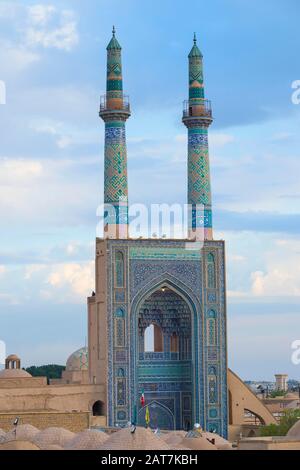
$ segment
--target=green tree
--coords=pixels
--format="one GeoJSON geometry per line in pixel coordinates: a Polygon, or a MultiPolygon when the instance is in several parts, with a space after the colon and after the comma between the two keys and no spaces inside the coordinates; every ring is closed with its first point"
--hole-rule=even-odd
{"type": "Polygon", "coordinates": [[[33,366],[24,369],[34,377],[42,377],[40,376],[47,377],[48,384],[51,378],[52,379],[60,379],[63,371],[65,370],[65,366],[58,365],[54,364],[49,364],[51,365],[33,366]]]}
{"type": "Polygon", "coordinates": [[[275,390],[271,392],[269,396],[271,397],[269,398],[284,397],[287,393],[287,391],[281,390],[275,390]]]}
{"type": "Polygon", "coordinates": [[[300,419],[300,409],[295,409],[293,410],[286,410],[280,420],[279,424],[271,424],[267,426],[263,426],[260,430],[260,436],[285,436],[293,425],[300,419]]]}

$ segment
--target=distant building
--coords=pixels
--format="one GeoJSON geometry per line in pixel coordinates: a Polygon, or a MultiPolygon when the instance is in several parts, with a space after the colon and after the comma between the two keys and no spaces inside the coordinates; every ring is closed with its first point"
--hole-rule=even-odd
{"type": "Polygon", "coordinates": [[[287,385],[288,375],[286,374],[275,374],[276,383],[275,388],[277,390],[283,391],[287,391],[288,389],[288,383],[287,385]]]}

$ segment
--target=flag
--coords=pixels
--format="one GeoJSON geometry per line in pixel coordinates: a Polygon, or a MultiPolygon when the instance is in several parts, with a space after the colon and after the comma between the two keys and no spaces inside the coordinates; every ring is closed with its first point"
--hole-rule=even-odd
{"type": "Polygon", "coordinates": [[[145,421],[148,428],[150,421],[150,415],[149,408],[147,405],[145,415],[145,421]]]}
{"type": "Polygon", "coordinates": [[[141,399],[140,397],[140,401],[142,408],[145,404],[145,399],[144,390],[142,390],[141,399]]]}

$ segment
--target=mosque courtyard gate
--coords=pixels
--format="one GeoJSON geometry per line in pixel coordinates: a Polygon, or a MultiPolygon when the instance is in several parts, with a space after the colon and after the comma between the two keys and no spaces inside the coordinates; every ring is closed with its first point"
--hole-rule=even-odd
{"type": "Polygon", "coordinates": [[[193,395],[194,381],[193,374],[194,352],[192,346],[192,317],[191,310],[187,302],[171,288],[163,283],[157,290],[148,296],[140,305],[136,321],[138,346],[136,360],[138,397],[144,396],[145,403],[138,403],[138,424],[145,426],[147,420],[150,427],[164,429],[189,429],[194,420],[193,403],[193,395]]]}

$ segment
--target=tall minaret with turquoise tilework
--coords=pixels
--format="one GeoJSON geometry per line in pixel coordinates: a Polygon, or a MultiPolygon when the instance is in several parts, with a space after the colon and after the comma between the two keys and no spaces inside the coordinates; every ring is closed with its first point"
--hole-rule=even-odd
{"type": "Polygon", "coordinates": [[[105,96],[101,97],[100,112],[100,116],[105,123],[105,158],[104,181],[104,201],[105,205],[104,224],[104,237],[122,239],[128,238],[128,194],[127,161],[126,136],[125,125],[126,121],[130,116],[130,107],[128,97],[123,95],[122,65],[121,58],[121,47],[115,36],[115,28],[113,28],[113,33],[112,38],[107,47],[107,92],[105,96]]]}
{"type": "Polygon", "coordinates": [[[189,216],[189,238],[199,240],[212,240],[212,218],[211,195],[208,140],[208,128],[213,121],[210,101],[205,100],[203,74],[203,57],[197,45],[196,34],[194,37],[194,44],[189,55],[189,100],[184,102],[183,122],[188,129],[188,194],[189,216]]]}

